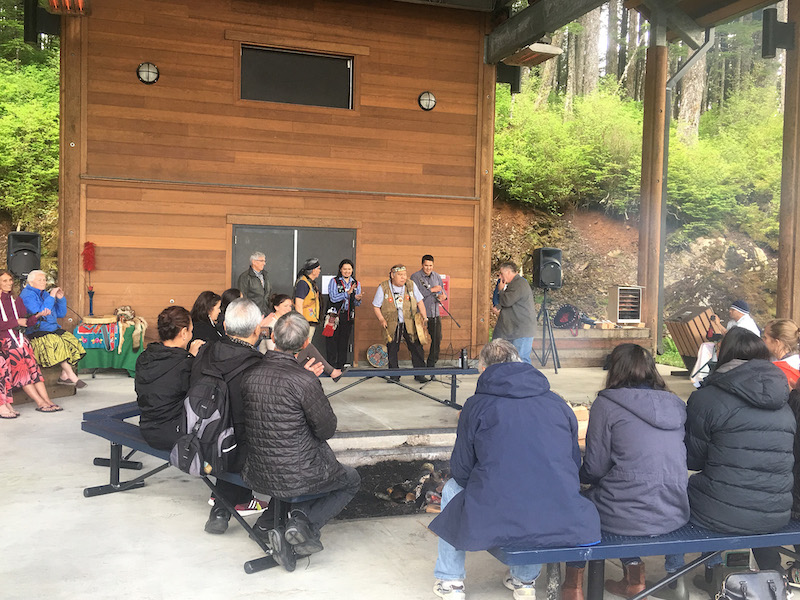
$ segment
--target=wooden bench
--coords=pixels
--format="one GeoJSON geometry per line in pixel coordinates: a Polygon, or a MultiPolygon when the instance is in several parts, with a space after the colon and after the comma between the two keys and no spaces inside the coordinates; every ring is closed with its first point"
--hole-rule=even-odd
{"type": "MultiPolygon", "coordinates": [[[[94,465],[110,467],[110,482],[106,485],[84,488],[84,497],[91,497],[130,490],[143,487],[146,479],[170,467],[168,451],[154,449],[143,439],[138,425],[124,420],[140,415],[140,411],[136,402],[133,402],[83,413],[82,430],[108,440],[110,444],[110,458],[94,458],[94,465]],[[142,470],[142,462],[129,460],[134,452],[141,452],[165,461],[161,466],[128,481],[120,481],[120,469],[142,470]],[[131,452],[123,458],[122,447],[130,448],[131,452]]],[[[259,537],[255,534],[252,528],[227,500],[218,492],[214,483],[204,475],[202,479],[211,490],[216,500],[221,501],[224,506],[265,554],[265,556],[245,562],[244,569],[246,573],[253,573],[273,567],[278,564],[273,557],[271,548],[259,537]]],[[[248,487],[239,474],[226,473],[216,477],[241,486],[248,487]]],[[[275,504],[276,525],[282,512],[280,505],[275,504]]]]}
{"type": "MultiPolygon", "coordinates": [[[[656,556],[671,554],[703,553],[702,556],[687,564],[680,570],[666,577],[630,600],[641,600],[655,591],[665,586],[724,551],[747,548],[778,547],[800,543],[800,521],[791,521],[786,527],[775,533],[754,535],[722,534],[691,524],[665,535],[649,537],[623,536],[603,532],[601,543],[591,546],[531,549],[527,548],[494,548],[489,552],[506,565],[547,564],[547,580],[548,600],[559,598],[560,582],[560,562],[589,561],[586,600],[602,600],[604,587],[604,560],[637,556],[656,556]]],[[[785,554],[796,557],[795,553],[785,549],[780,550],[785,554]]]]}

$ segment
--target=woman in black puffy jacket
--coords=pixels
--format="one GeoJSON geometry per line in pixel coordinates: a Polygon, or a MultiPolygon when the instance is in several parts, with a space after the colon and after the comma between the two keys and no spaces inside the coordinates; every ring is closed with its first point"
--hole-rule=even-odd
{"type": "Polygon", "coordinates": [[[196,340],[189,344],[193,334],[192,320],[188,311],[181,306],[172,306],[165,309],[159,314],[157,323],[160,341],[149,344],[136,360],[135,389],[139,406],[141,410],[140,429],[143,437],[152,447],[163,450],[170,450],[182,432],[183,422],[183,402],[188,390],[193,358],[204,341],[196,340]]]}
{"type": "MultiPolygon", "coordinates": [[[[763,341],[754,334],[742,328],[734,328],[727,333],[721,344],[717,368],[689,398],[687,406],[686,446],[688,469],[698,471],[689,479],[689,496],[692,522],[718,532],[752,534],[774,532],[789,523],[792,505],[793,469],[793,450],[796,422],[787,402],[789,393],[786,377],[771,361],[770,353],[763,341]]],[[[706,583],[713,583],[713,569],[707,566],[706,583]]]]}

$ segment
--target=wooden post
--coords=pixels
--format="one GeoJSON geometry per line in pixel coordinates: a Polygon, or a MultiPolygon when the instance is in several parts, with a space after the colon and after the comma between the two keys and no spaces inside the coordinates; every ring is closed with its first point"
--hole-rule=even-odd
{"type": "MultiPolygon", "coordinates": [[[[82,61],[82,50],[84,17],[62,16],[61,40],[60,143],[59,205],[60,209],[58,264],[60,286],[64,289],[69,302],[82,314],[83,310],[85,291],[80,284],[82,279],[81,258],[81,189],[80,178],[83,162],[85,133],[82,129],[83,76],[82,61]]],[[[78,318],[69,313],[62,324],[65,329],[72,330],[78,318]]]]}
{"type": "Polygon", "coordinates": [[[659,21],[655,12],[651,20],[651,44],[647,51],[644,99],[640,219],[639,232],[638,282],[643,288],[643,321],[650,330],[654,349],[656,336],[659,282],[659,264],[661,253],[661,216],[665,123],[664,116],[668,67],[668,51],[663,20],[659,21]]]}
{"type": "MultiPolygon", "coordinates": [[[[476,346],[481,346],[488,342],[489,330],[489,316],[491,307],[489,283],[492,279],[491,268],[491,236],[493,197],[494,129],[496,65],[484,64],[480,72],[478,124],[479,140],[477,145],[479,154],[477,163],[479,171],[477,175],[476,190],[479,197],[478,220],[475,224],[478,233],[474,249],[476,267],[473,271],[474,285],[473,310],[478,310],[473,319],[472,345],[475,350],[471,354],[477,355],[476,346]]],[[[488,16],[485,25],[487,32],[490,26],[488,16]]]]}
{"type": "MultiPolygon", "coordinates": [[[[780,318],[790,318],[800,323],[800,260],[798,260],[798,236],[800,230],[800,45],[796,41],[794,50],[786,50],[786,73],[783,148],[779,232],[778,282],[776,314],[780,318]]],[[[800,39],[800,4],[789,2],[788,7],[788,22],[795,24],[795,41],[800,39]]]]}

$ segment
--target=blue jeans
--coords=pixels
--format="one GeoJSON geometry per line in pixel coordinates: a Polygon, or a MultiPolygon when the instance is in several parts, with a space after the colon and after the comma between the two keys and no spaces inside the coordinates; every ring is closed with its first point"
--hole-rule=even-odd
{"type": "Polygon", "coordinates": [[[532,364],[531,360],[532,346],[534,338],[532,337],[526,337],[522,338],[519,338],[508,340],[518,351],[523,362],[532,364]]]}
{"type": "MultiPolygon", "coordinates": [[[[466,552],[457,549],[440,537],[438,543],[438,555],[434,573],[437,579],[448,581],[463,581],[466,575],[465,566],[466,552]]],[[[539,575],[541,568],[540,564],[510,566],[511,575],[525,583],[533,582],[539,575]]],[[[441,505],[443,510],[451,499],[465,489],[451,478],[445,485],[442,492],[441,505]]]]}

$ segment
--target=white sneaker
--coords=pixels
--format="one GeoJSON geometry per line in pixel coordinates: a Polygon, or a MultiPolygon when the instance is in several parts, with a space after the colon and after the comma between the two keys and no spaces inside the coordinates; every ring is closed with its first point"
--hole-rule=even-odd
{"type": "Polygon", "coordinates": [[[535,600],[535,582],[525,583],[513,576],[509,570],[504,579],[504,586],[513,591],[513,596],[514,600],[535,600]]]}
{"type": "Polygon", "coordinates": [[[437,580],[434,586],[433,590],[436,595],[442,598],[457,600],[465,600],[466,597],[464,585],[463,581],[449,581],[437,580]]]}

